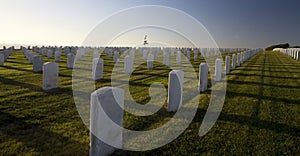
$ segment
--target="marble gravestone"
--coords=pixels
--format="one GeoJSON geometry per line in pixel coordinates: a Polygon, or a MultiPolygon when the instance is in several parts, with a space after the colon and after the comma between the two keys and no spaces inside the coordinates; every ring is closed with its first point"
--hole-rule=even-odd
{"type": "Polygon", "coordinates": [[[112,56],[112,51],[108,51],[108,54],[111,59],[112,56]]]}
{"type": "Polygon", "coordinates": [[[165,53],[164,54],[164,64],[165,66],[169,66],[169,53],[167,52],[165,53]]]}
{"type": "Polygon", "coordinates": [[[174,55],[176,49],[175,48],[171,48],[171,52],[170,50],[171,56],[175,56],[174,55]]]}
{"type": "Polygon", "coordinates": [[[72,69],[74,65],[75,55],[71,53],[70,52],[67,56],[67,68],[72,69]]]}
{"type": "Polygon", "coordinates": [[[176,60],[177,64],[181,64],[181,51],[178,50],[176,56],[176,60]]]}
{"type": "Polygon", "coordinates": [[[124,108],[124,90],[114,87],[104,87],[95,91],[91,94],[90,123],[90,131],[91,129],[90,138],[90,156],[109,155],[119,148],[121,149],[123,145],[123,136],[121,126],[122,128],[124,111],[122,108],[124,108]],[[115,147],[108,145],[110,144],[116,145],[115,147]],[[104,143],[108,142],[109,144],[104,143]]]}
{"type": "Polygon", "coordinates": [[[93,56],[93,58],[99,58],[100,56],[100,55],[97,49],[94,49],[93,56]]]}
{"type": "Polygon", "coordinates": [[[236,55],[234,53],[232,56],[232,69],[233,71],[236,67],[236,61],[237,63],[236,59],[236,55]]]}
{"type": "Polygon", "coordinates": [[[43,90],[47,90],[51,89],[59,87],[58,86],[58,64],[54,62],[48,62],[43,65],[43,90]]]}
{"type": "Polygon", "coordinates": [[[131,74],[133,70],[133,57],[134,56],[130,55],[125,57],[125,61],[124,68],[125,74],[131,74]]]}
{"type": "Polygon", "coordinates": [[[149,70],[153,69],[154,57],[155,56],[150,53],[147,58],[147,66],[148,70],[149,70]]]}
{"type": "Polygon", "coordinates": [[[154,54],[154,58],[157,59],[160,51],[160,49],[155,49],[154,54]]]}
{"type": "Polygon", "coordinates": [[[244,62],[244,52],[241,52],[240,55],[241,59],[240,57],[240,64],[242,65],[244,62]]]}
{"type": "Polygon", "coordinates": [[[147,59],[147,56],[148,52],[145,48],[142,52],[143,58],[146,59],[147,59]]]}
{"type": "Polygon", "coordinates": [[[55,51],[55,62],[59,62],[60,61],[61,53],[60,51],[55,51]]]}
{"type": "Polygon", "coordinates": [[[33,72],[41,72],[43,69],[43,57],[41,56],[34,56],[33,59],[33,72]]]}
{"type": "Polygon", "coordinates": [[[104,64],[103,59],[99,58],[95,58],[93,59],[92,74],[92,79],[94,80],[98,80],[103,78],[103,72],[104,64]]]}
{"type": "Polygon", "coordinates": [[[174,112],[178,110],[181,107],[182,103],[183,86],[184,80],[184,72],[180,70],[172,70],[169,74],[168,91],[167,109],[168,112],[174,112]]]}
{"type": "Polygon", "coordinates": [[[217,60],[216,58],[215,65],[215,81],[220,81],[222,78],[222,59],[218,58],[217,60]]]}
{"type": "Polygon", "coordinates": [[[241,64],[241,54],[239,52],[237,55],[237,66],[240,66],[241,64]]]}
{"type": "Polygon", "coordinates": [[[28,63],[31,64],[33,63],[33,59],[35,55],[35,53],[33,52],[28,52],[28,63]]]}
{"type": "Polygon", "coordinates": [[[114,54],[114,63],[117,63],[118,61],[119,56],[119,52],[117,51],[115,51],[114,54]]]}
{"type": "Polygon", "coordinates": [[[225,73],[226,75],[230,73],[230,56],[226,56],[225,59],[225,73]]]}
{"type": "Polygon", "coordinates": [[[194,61],[197,61],[198,59],[198,50],[194,50],[194,61]]]}
{"type": "Polygon", "coordinates": [[[52,53],[53,53],[51,49],[48,49],[47,52],[47,57],[50,58],[52,57],[52,53]]]}
{"type": "Polygon", "coordinates": [[[205,92],[207,90],[208,80],[208,67],[207,63],[201,63],[199,66],[199,80],[198,85],[200,93],[201,92],[205,92]]]}
{"type": "Polygon", "coordinates": [[[186,53],[186,57],[189,62],[190,60],[190,56],[191,52],[188,50],[186,53]]]}

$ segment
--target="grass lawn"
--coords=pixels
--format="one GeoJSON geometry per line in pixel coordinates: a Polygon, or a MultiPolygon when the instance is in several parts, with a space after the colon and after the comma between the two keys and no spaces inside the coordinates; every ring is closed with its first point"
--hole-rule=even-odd
{"type": "MultiPolygon", "coordinates": [[[[300,153],[300,62],[295,60],[284,54],[277,52],[264,51],[254,56],[227,76],[227,90],[225,102],[221,115],[212,129],[203,137],[198,136],[199,129],[210,99],[209,89],[206,93],[201,93],[199,108],[193,121],[185,131],[174,141],[162,147],[150,151],[140,152],[134,152],[119,150],[114,155],[123,155],[127,154],[134,155],[187,155],[196,154],[213,155],[217,154],[238,155],[246,154],[265,155],[295,155],[300,153]]],[[[72,70],[66,68],[66,58],[63,56],[59,64],[59,88],[48,91],[42,91],[42,73],[32,73],[32,67],[20,51],[15,51],[0,69],[0,155],[88,155],[89,149],[89,131],[81,120],[74,103],[72,91],[72,70]]],[[[145,103],[149,102],[148,88],[155,81],[161,82],[167,87],[169,69],[156,62],[152,71],[147,71],[144,64],[140,66],[138,70],[134,71],[130,78],[130,90],[136,102],[145,103]]],[[[166,123],[173,114],[166,113],[166,104],[160,111],[148,117],[137,117],[125,112],[124,119],[124,127],[134,130],[143,130],[156,128],[166,123]]],[[[101,57],[105,60],[104,79],[96,82],[96,87],[110,86],[110,75],[113,65],[113,60],[105,55],[101,57]]],[[[191,61],[197,73],[200,62],[205,60],[191,61]]],[[[55,60],[44,58],[44,62],[55,60]]]]}

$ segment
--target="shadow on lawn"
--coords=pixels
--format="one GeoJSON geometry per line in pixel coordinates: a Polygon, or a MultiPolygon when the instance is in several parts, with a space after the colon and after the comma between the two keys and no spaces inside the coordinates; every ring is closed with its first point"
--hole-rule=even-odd
{"type": "Polygon", "coordinates": [[[27,61],[26,63],[23,61],[17,61],[16,58],[10,58],[6,61],[4,62],[6,62],[14,64],[21,64],[26,65],[30,65],[27,61]],[[16,60],[16,61],[15,62],[15,60],[16,60]]]}
{"type": "Polygon", "coordinates": [[[88,149],[88,144],[78,142],[72,139],[73,138],[66,137],[57,133],[41,128],[38,124],[34,124],[29,122],[24,118],[16,117],[6,112],[0,111],[0,132],[5,135],[25,144],[28,147],[33,149],[43,155],[50,155],[49,150],[58,152],[63,153],[67,152],[74,153],[80,149],[74,149],[77,147],[88,149]],[[72,149],[65,148],[67,144],[69,148],[71,147],[72,149]],[[68,145],[72,143],[72,146],[68,145]],[[51,148],[48,147],[51,146],[51,148]]]}
{"type": "MultiPolygon", "coordinates": [[[[68,88],[57,88],[49,90],[44,90],[42,89],[42,85],[40,86],[32,84],[25,83],[17,81],[0,76],[0,81],[6,84],[18,86],[25,88],[27,88],[33,91],[42,92],[44,93],[56,95],[65,94],[73,95],[73,90],[68,88]]],[[[89,93],[79,91],[75,91],[83,95],[85,95],[89,93]]],[[[87,95],[90,96],[90,95],[91,94],[87,95]]]]}
{"type": "MultiPolygon", "coordinates": [[[[300,127],[293,127],[286,124],[269,121],[261,120],[258,116],[261,104],[263,100],[269,100],[278,102],[282,102],[290,104],[295,104],[300,105],[300,101],[296,99],[282,98],[276,96],[272,94],[269,96],[263,96],[264,87],[275,87],[279,89],[281,88],[294,89],[300,89],[300,87],[298,86],[281,85],[270,83],[272,84],[266,84],[264,80],[266,78],[280,79],[284,79],[288,81],[294,81],[299,78],[291,77],[284,77],[276,75],[272,76],[266,75],[265,72],[274,72],[270,70],[279,67],[286,69],[286,71],[289,70],[285,68],[289,68],[296,65],[288,65],[280,66],[268,63],[267,60],[271,56],[265,53],[264,52],[263,56],[263,63],[255,63],[257,60],[257,58],[252,60],[251,62],[247,62],[252,65],[245,65],[250,68],[250,71],[254,71],[261,72],[261,74],[254,74],[234,73],[229,75],[236,75],[237,77],[242,76],[260,76],[260,82],[248,82],[236,80],[227,80],[229,86],[231,84],[246,85],[255,85],[259,86],[257,94],[246,93],[227,91],[226,97],[231,98],[238,96],[250,97],[257,99],[257,102],[254,104],[251,116],[250,117],[237,115],[229,115],[221,113],[219,120],[230,121],[249,125],[250,128],[248,133],[252,134],[253,128],[254,127],[266,129],[273,131],[277,133],[283,133],[297,137],[300,136],[300,127]],[[251,70],[251,67],[255,67],[255,70],[251,70]],[[260,66],[261,70],[256,69],[260,66]],[[268,69],[265,67],[268,66],[268,69]]],[[[248,69],[239,69],[246,72],[248,69]]],[[[292,74],[293,72],[286,72],[292,74]]]]}
{"type": "Polygon", "coordinates": [[[26,72],[32,72],[34,71],[22,68],[18,68],[9,66],[3,66],[4,68],[9,69],[21,71],[26,72]]]}
{"type": "MultiPolygon", "coordinates": [[[[261,120],[257,118],[255,118],[255,116],[250,117],[239,115],[234,115],[223,113],[221,112],[220,116],[219,116],[218,120],[232,122],[247,125],[251,127],[253,127],[265,129],[273,131],[277,133],[282,133],[290,135],[297,137],[300,135],[300,128],[298,127],[293,127],[289,125],[280,123],[273,122],[271,121],[261,120]]],[[[193,121],[195,122],[199,122],[201,123],[205,113],[206,113],[206,110],[200,109],[198,109],[197,113],[193,121]]],[[[257,109],[257,108],[258,107],[254,108],[257,109]]]]}

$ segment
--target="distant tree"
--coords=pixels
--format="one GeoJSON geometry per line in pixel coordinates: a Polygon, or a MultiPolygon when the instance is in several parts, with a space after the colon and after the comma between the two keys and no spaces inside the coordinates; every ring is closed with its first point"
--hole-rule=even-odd
{"type": "Polygon", "coordinates": [[[145,35],[144,40],[144,45],[147,45],[148,43],[147,39],[147,35],[145,35]]]}
{"type": "Polygon", "coordinates": [[[281,48],[286,49],[290,47],[291,46],[287,43],[283,44],[272,45],[264,49],[267,51],[270,51],[274,49],[275,48],[281,48]]]}

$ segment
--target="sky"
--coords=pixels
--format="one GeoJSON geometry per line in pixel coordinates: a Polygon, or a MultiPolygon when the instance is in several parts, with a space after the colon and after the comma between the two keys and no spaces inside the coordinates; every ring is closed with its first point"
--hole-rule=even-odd
{"type": "MultiPolygon", "coordinates": [[[[300,45],[300,1],[298,0],[232,0],[129,0],[25,0],[0,0],[0,43],[26,44],[39,45],[81,45],[90,33],[102,23],[117,14],[132,7],[137,7],[145,5],[152,5],[163,6],[177,9],[189,15],[202,24],[219,47],[236,47],[255,48],[259,47],[263,48],[272,44],[285,43],[289,43],[292,45],[300,45]]],[[[115,44],[122,44],[122,37],[127,41],[126,45],[130,44],[135,45],[143,42],[144,34],[140,29],[134,29],[114,40],[115,44]]],[[[149,42],[156,36],[155,41],[165,38],[172,38],[176,41],[176,37],[181,35],[166,31],[164,32],[147,29],[147,32],[149,42]]],[[[164,21],[185,21],[177,16],[172,15],[167,18],[159,19],[163,17],[158,14],[154,19],[164,21]]],[[[110,25],[109,31],[117,31],[116,25],[120,24],[110,25]]],[[[171,44],[178,44],[182,43],[179,37],[177,42],[170,41],[171,44]]],[[[131,21],[125,18],[118,21],[125,23],[131,21]]],[[[186,30],[190,27],[186,25],[186,30]]],[[[101,36],[102,38],[108,36],[101,36]]]]}

